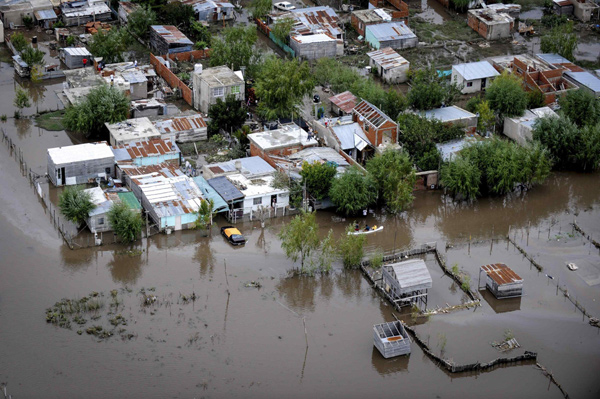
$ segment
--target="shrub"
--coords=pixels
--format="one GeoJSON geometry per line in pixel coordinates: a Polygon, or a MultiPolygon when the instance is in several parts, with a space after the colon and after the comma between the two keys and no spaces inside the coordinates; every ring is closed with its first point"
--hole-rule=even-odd
{"type": "Polygon", "coordinates": [[[354,268],[360,266],[364,255],[364,246],[366,239],[366,235],[361,235],[347,234],[355,231],[353,225],[349,225],[339,241],[338,248],[345,268],[354,268]]]}
{"type": "Polygon", "coordinates": [[[113,204],[108,213],[108,219],[111,226],[114,231],[124,243],[130,243],[136,241],[141,233],[142,223],[142,219],[140,214],[132,210],[123,202],[113,204]]]}
{"type": "Polygon", "coordinates": [[[71,221],[79,226],[86,222],[89,216],[89,212],[95,208],[95,206],[91,201],[91,196],[80,187],[74,186],[67,186],[60,195],[59,200],[59,208],[66,219],[71,221]]]}

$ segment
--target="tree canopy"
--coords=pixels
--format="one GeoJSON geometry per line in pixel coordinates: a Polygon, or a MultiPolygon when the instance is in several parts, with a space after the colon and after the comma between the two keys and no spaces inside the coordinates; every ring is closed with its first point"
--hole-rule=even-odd
{"type": "Polygon", "coordinates": [[[574,52],[577,46],[578,40],[578,34],[574,32],[574,25],[573,21],[569,21],[569,22],[555,26],[550,32],[541,38],[540,45],[541,52],[546,53],[556,53],[571,61],[575,61],[574,52]]]}
{"type": "Polygon", "coordinates": [[[375,202],[377,198],[377,188],[372,178],[369,174],[363,172],[356,166],[350,166],[344,173],[333,180],[329,193],[330,198],[339,211],[347,215],[351,215],[356,214],[375,202]]]}
{"type": "Polygon", "coordinates": [[[302,166],[300,173],[305,184],[309,194],[319,200],[326,198],[329,192],[333,180],[337,172],[336,167],[329,163],[321,163],[317,162],[309,163],[305,161],[302,166]]]}
{"type": "Polygon", "coordinates": [[[40,65],[44,63],[44,54],[41,50],[34,48],[30,46],[26,46],[22,51],[20,55],[23,61],[28,64],[29,67],[32,67],[36,65],[40,65]]]}
{"type": "Polygon", "coordinates": [[[216,37],[212,39],[211,47],[210,66],[218,66],[225,65],[229,67],[233,67],[233,70],[238,70],[243,66],[247,67],[245,73],[247,77],[256,77],[261,58],[260,53],[255,49],[254,45],[258,39],[256,27],[253,25],[244,26],[239,25],[223,29],[221,37],[216,37]]]}
{"type": "Polygon", "coordinates": [[[446,78],[439,76],[435,68],[429,68],[427,69],[420,69],[410,73],[411,83],[411,88],[408,94],[408,101],[411,106],[418,110],[428,110],[440,107],[443,105],[448,106],[453,104],[461,93],[456,84],[452,83],[446,78]]]}
{"type": "Polygon", "coordinates": [[[211,135],[218,133],[222,129],[230,133],[239,129],[243,125],[246,118],[246,111],[239,100],[237,100],[235,95],[229,94],[224,101],[220,98],[217,99],[215,104],[211,105],[208,111],[208,116],[210,119],[208,126],[208,133],[211,135]]]}
{"type": "Polygon", "coordinates": [[[62,214],[64,215],[66,219],[74,223],[79,226],[86,222],[89,216],[89,214],[95,207],[91,200],[91,195],[80,187],[76,186],[66,186],[60,195],[58,204],[62,214]]]}
{"type": "Polygon", "coordinates": [[[20,52],[28,46],[28,42],[23,33],[19,32],[14,32],[10,37],[10,41],[17,52],[20,52]]]}
{"type": "Polygon", "coordinates": [[[271,12],[273,5],[272,0],[252,0],[250,7],[252,18],[262,19],[271,12]]]}
{"type": "Polygon", "coordinates": [[[157,16],[155,12],[147,5],[140,5],[137,9],[132,12],[127,18],[127,26],[129,30],[139,37],[145,39],[149,36],[151,26],[156,24],[157,16]]]}
{"type": "Polygon", "coordinates": [[[475,199],[479,194],[479,189],[481,182],[481,172],[478,168],[477,164],[464,157],[459,157],[455,160],[447,163],[442,166],[440,173],[440,183],[443,186],[458,199],[475,199]]]}
{"type": "Polygon", "coordinates": [[[142,219],[140,213],[135,212],[129,208],[124,202],[119,202],[112,205],[108,213],[108,220],[113,230],[124,243],[130,243],[136,241],[140,235],[142,226],[142,219]]]}
{"type": "Polygon", "coordinates": [[[278,118],[288,118],[294,115],[298,116],[301,112],[301,107],[304,97],[312,93],[315,85],[309,66],[307,62],[302,62],[297,59],[289,60],[284,60],[274,57],[269,57],[265,62],[261,70],[261,74],[256,79],[255,91],[260,101],[258,107],[258,112],[264,119],[271,120],[278,118]]]}
{"type": "Polygon", "coordinates": [[[349,224],[342,236],[339,238],[338,250],[341,256],[344,267],[349,268],[354,268],[359,266],[364,256],[364,245],[366,241],[366,235],[358,235],[348,234],[355,231],[354,225],[349,224]]]}
{"type": "Polygon", "coordinates": [[[589,91],[582,89],[576,90],[569,90],[565,96],[559,98],[559,102],[562,115],[567,117],[579,127],[586,126],[593,126],[600,122],[600,101],[589,91]]]}
{"type": "Polygon", "coordinates": [[[88,138],[97,138],[102,136],[105,131],[105,123],[114,123],[122,121],[126,119],[129,112],[130,102],[127,96],[122,92],[111,86],[105,85],[101,85],[91,90],[86,98],[79,103],[71,106],[66,109],[64,119],[65,126],[70,130],[81,132],[88,138]]]}
{"type": "Polygon", "coordinates": [[[166,25],[173,25],[185,33],[188,33],[192,22],[195,18],[195,12],[193,6],[177,1],[170,1],[160,7],[159,19],[166,25]]]}
{"type": "Polygon", "coordinates": [[[412,194],[416,178],[412,163],[407,153],[389,149],[368,160],[366,166],[367,170],[374,180],[376,189],[378,193],[378,197],[384,201],[389,212],[392,213],[397,213],[402,211],[411,204],[414,198],[412,194]]]}
{"type": "Polygon", "coordinates": [[[105,63],[116,63],[125,61],[124,55],[128,48],[131,38],[131,36],[125,28],[114,28],[106,32],[102,30],[93,35],[89,47],[91,53],[96,57],[102,57],[105,63]]]}
{"type": "Polygon", "coordinates": [[[523,88],[521,78],[511,73],[505,71],[499,76],[495,78],[487,89],[485,98],[489,103],[491,108],[497,112],[502,117],[507,117],[522,116],[527,106],[527,96],[523,88]]]}

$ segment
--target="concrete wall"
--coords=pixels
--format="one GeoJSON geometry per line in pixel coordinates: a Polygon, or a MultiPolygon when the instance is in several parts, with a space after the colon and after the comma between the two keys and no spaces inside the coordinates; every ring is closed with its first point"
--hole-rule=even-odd
{"type": "Polygon", "coordinates": [[[290,42],[290,47],[294,50],[296,57],[305,58],[303,59],[312,60],[322,58],[334,58],[337,53],[337,42],[334,40],[322,42],[304,43],[299,43],[298,41],[291,39],[290,42]]]}
{"type": "Polygon", "coordinates": [[[271,207],[271,195],[277,195],[277,201],[276,206],[277,208],[289,206],[289,192],[280,192],[277,194],[272,194],[258,195],[250,197],[245,197],[243,201],[243,210],[244,214],[248,214],[257,212],[261,207],[271,207]],[[254,205],[254,198],[261,198],[261,204],[254,205]]]}
{"type": "Polygon", "coordinates": [[[576,0],[570,0],[574,8],[573,13],[580,21],[585,22],[590,22],[592,15],[593,10],[596,14],[598,11],[594,11],[593,5],[588,3],[581,3],[576,0]]]}
{"type": "MultiPolygon", "coordinates": [[[[464,80],[461,74],[456,73],[455,69],[453,67],[452,72],[452,82],[457,84],[460,87],[463,94],[474,93],[480,92],[482,89],[482,80],[478,79],[469,81],[464,80]],[[470,81],[472,84],[469,88],[468,84],[470,81]]],[[[486,78],[486,82],[485,87],[489,87],[493,78],[486,78]]]]}
{"type": "Polygon", "coordinates": [[[183,99],[190,105],[192,105],[192,90],[172,72],[164,65],[152,54],[150,54],[150,61],[151,65],[155,68],[157,75],[161,76],[167,83],[172,88],[176,88],[180,90],[182,94],[183,99]]]}
{"type": "Polygon", "coordinates": [[[146,99],[148,96],[147,92],[148,94],[147,88],[148,84],[145,80],[145,82],[130,84],[130,100],[146,99]]]}
{"type": "Polygon", "coordinates": [[[99,232],[97,233],[111,231],[112,227],[110,224],[107,213],[99,214],[88,218],[86,222],[89,228],[92,233],[99,232]]]}
{"type": "Polygon", "coordinates": [[[213,88],[208,86],[207,82],[201,79],[201,75],[194,73],[193,76],[193,104],[194,108],[204,113],[208,113],[210,106],[216,102],[218,98],[221,98],[224,102],[228,95],[232,94],[232,88],[236,86],[240,86],[240,92],[236,94],[235,93],[237,100],[242,101],[245,97],[245,87],[244,83],[240,83],[229,86],[225,86],[224,95],[220,97],[214,97],[212,91],[213,88]]]}
{"type": "Polygon", "coordinates": [[[488,40],[495,40],[503,38],[507,38],[511,37],[511,31],[514,25],[514,21],[512,22],[488,24],[486,21],[480,19],[475,15],[469,12],[468,15],[468,25],[476,32],[488,40]]]}
{"type": "Polygon", "coordinates": [[[522,146],[526,146],[527,142],[532,140],[532,131],[530,127],[522,124],[510,118],[504,118],[504,135],[510,138],[522,146]]]}
{"type": "Polygon", "coordinates": [[[409,64],[402,65],[391,69],[385,70],[371,59],[370,62],[370,66],[377,69],[378,74],[385,82],[390,83],[402,83],[408,80],[407,72],[408,73],[410,66],[409,64]]]}

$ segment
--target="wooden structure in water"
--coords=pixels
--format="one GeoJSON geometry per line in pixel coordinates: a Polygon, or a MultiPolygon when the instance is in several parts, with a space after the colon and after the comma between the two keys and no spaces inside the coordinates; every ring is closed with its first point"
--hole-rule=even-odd
{"type": "Polygon", "coordinates": [[[424,260],[420,259],[413,259],[405,261],[390,264],[382,266],[382,274],[383,286],[385,290],[391,297],[393,301],[401,306],[409,305],[413,303],[419,303],[427,304],[428,289],[432,288],[432,279],[424,260]]]}
{"type": "Polygon", "coordinates": [[[374,344],[385,359],[403,355],[410,354],[411,350],[411,341],[404,327],[400,321],[396,321],[373,325],[374,335],[374,344]]]}
{"type": "Polygon", "coordinates": [[[497,264],[492,264],[481,266],[480,273],[483,271],[486,275],[486,288],[498,299],[518,297],[522,296],[523,283],[523,279],[505,264],[501,263],[495,263],[497,264]]]}

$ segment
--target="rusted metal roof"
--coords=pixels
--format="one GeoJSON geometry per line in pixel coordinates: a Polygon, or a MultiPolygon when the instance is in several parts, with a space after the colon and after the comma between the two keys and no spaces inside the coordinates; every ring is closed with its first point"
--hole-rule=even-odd
{"type": "Polygon", "coordinates": [[[194,43],[185,36],[177,27],[169,25],[154,25],[150,27],[159,35],[169,44],[186,44],[193,45],[194,43]]]}
{"type": "Polygon", "coordinates": [[[358,116],[361,121],[365,120],[364,119],[376,128],[380,127],[387,121],[396,124],[396,123],[378,108],[375,106],[364,100],[362,100],[353,110],[358,116]]]}
{"type": "Polygon", "coordinates": [[[329,98],[329,101],[335,105],[341,110],[346,113],[352,113],[352,110],[355,106],[358,100],[356,96],[354,96],[350,91],[346,91],[334,96],[329,98]]]}
{"type": "Polygon", "coordinates": [[[408,66],[409,62],[401,56],[395,51],[391,47],[387,47],[382,49],[370,52],[366,54],[378,65],[387,70],[403,66],[408,66]]]}
{"type": "Polygon", "coordinates": [[[511,269],[505,264],[501,263],[495,263],[497,264],[492,264],[481,266],[481,269],[494,281],[499,285],[509,284],[514,283],[522,283],[523,281],[521,277],[519,276],[511,269]]]}
{"type": "Polygon", "coordinates": [[[131,159],[134,159],[142,157],[149,157],[180,152],[178,146],[168,138],[163,139],[153,139],[145,141],[138,141],[126,143],[126,144],[114,147],[114,148],[126,150],[131,159]]]}
{"type": "Polygon", "coordinates": [[[199,129],[206,128],[207,125],[203,118],[200,114],[189,115],[179,116],[154,122],[155,127],[162,133],[167,133],[180,132],[199,129]]]}

